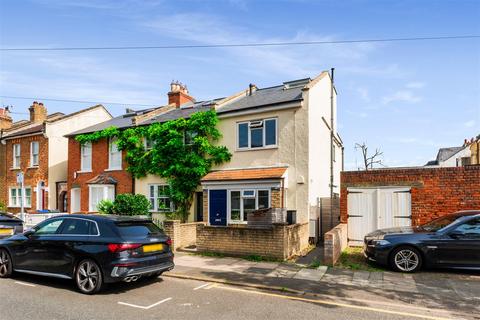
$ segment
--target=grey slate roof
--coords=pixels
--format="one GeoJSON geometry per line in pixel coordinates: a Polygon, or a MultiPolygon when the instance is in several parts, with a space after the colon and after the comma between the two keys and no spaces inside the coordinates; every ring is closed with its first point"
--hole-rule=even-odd
{"type": "MultiPolygon", "coordinates": [[[[251,95],[247,95],[231,101],[217,108],[217,113],[222,114],[251,109],[253,108],[275,106],[284,103],[294,102],[303,100],[302,94],[302,90],[312,79],[306,78],[287,82],[285,82],[281,85],[260,89],[253,91],[251,95]]],[[[210,110],[215,103],[223,99],[222,98],[212,100],[197,102],[174,109],[141,123],[140,125],[147,125],[158,122],[164,122],[180,118],[189,118],[193,113],[210,110]]],[[[130,114],[123,115],[102,123],[71,133],[67,136],[72,136],[99,131],[113,126],[121,129],[133,126],[131,117],[154,110],[155,108],[150,109],[136,111],[130,114]]]]}
{"type": "Polygon", "coordinates": [[[457,153],[465,148],[465,146],[462,146],[458,147],[454,147],[440,148],[437,154],[436,160],[432,160],[427,162],[428,163],[424,166],[428,166],[439,165],[441,161],[442,162],[443,162],[447,160],[457,153]]]}
{"type": "MultiPolygon", "coordinates": [[[[278,86],[255,90],[252,94],[233,101],[221,107],[217,111],[219,114],[261,107],[274,105],[302,100],[302,90],[304,85],[295,86],[291,88],[287,88],[285,84],[278,86]]],[[[304,84],[308,83],[306,80],[304,84]]]]}

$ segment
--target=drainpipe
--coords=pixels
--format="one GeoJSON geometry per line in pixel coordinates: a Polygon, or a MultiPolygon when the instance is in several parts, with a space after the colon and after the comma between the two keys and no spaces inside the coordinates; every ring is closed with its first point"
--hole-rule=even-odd
{"type": "Polygon", "coordinates": [[[330,121],[330,230],[333,226],[333,197],[334,191],[333,193],[334,184],[333,186],[334,181],[333,154],[334,132],[334,113],[333,115],[334,109],[334,68],[331,68],[331,81],[330,110],[331,114],[330,121]]]}

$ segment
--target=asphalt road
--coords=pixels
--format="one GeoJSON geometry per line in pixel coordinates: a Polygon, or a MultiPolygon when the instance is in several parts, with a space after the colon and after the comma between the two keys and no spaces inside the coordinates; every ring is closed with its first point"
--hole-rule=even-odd
{"type": "Polygon", "coordinates": [[[364,301],[348,301],[336,296],[329,299],[304,296],[290,296],[278,292],[253,290],[220,284],[164,277],[153,280],[145,280],[130,284],[122,283],[109,286],[106,290],[94,296],[89,296],[78,293],[71,281],[24,275],[17,275],[11,279],[0,279],[0,319],[4,320],[33,319],[37,320],[72,319],[80,320],[95,319],[196,319],[320,319],[324,320],[353,319],[390,319],[458,319],[460,315],[438,310],[431,310],[392,303],[387,304],[364,301]]]}

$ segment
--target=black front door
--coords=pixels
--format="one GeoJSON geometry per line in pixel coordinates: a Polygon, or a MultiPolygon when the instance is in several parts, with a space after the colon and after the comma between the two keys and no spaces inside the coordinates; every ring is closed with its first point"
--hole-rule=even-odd
{"type": "Polygon", "coordinates": [[[227,190],[209,190],[209,219],[210,225],[226,226],[227,222],[227,190]]]}

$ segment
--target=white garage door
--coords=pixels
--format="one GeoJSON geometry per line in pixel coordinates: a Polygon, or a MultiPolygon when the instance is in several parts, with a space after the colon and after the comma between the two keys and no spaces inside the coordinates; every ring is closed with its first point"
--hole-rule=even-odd
{"type": "Polygon", "coordinates": [[[348,206],[348,237],[351,245],[362,245],[364,236],[368,233],[377,229],[394,227],[411,226],[411,196],[409,187],[384,187],[380,188],[347,188],[348,196],[347,200],[348,206]]]}

